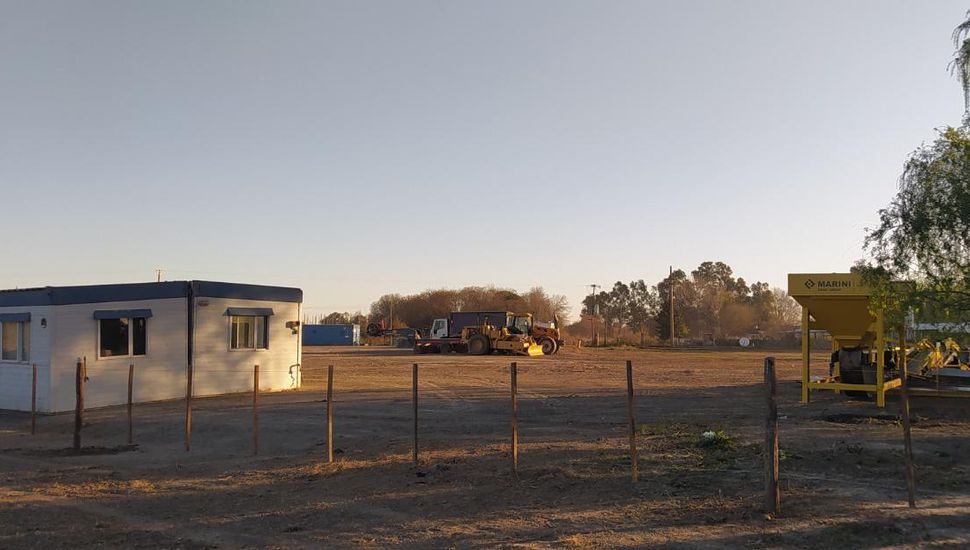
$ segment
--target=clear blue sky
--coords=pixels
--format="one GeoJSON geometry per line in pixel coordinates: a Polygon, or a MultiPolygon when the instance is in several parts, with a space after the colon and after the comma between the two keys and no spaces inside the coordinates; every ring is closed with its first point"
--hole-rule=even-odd
{"type": "Polygon", "coordinates": [[[576,314],[587,283],[662,279],[670,265],[691,269],[704,260],[725,260],[740,276],[785,287],[787,272],[846,270],[860,255],[864,229],[893,195],[903,160],[940,125],[958,123],[962,113],[961,87],[947,72],[951,30],[964,18],[967,2],[834,1],[820,2],[666,1],[208,2],[0,1],[0,201],[4,231],[0,243],[0,288],[153,280],[155,267],[167,268],[165,276],[301,286],[308,313],[365,309],[382,293],[493,283],[525,290],[534,284],[568,296],[576,314]]]}

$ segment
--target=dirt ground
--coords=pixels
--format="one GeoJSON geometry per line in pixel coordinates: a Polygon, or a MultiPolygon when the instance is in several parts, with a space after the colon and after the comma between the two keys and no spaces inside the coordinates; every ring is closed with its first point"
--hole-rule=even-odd
{"type": "Polygon", "coordinates": [[[763,514],[763,351],[567,350],[553,357],[526,358],[425,355],[379,348],[308,348],[304,354],[304,389],[261,396],[260,455],[253,456],[249,394],[195,400],[192,451],[183,450],[183,402],[144,404],[135,407],[135,446],[127,446],[124,407],[88,411],[83,453],[69,452],[74,415],[41,416],[36,437],[29,435],[29,415],[0,411],[0,548],[477,548],[525,548],[914,547],[970,544],[970,409],[965,401],[923,398],[913,401],[918,508],[907,509],[897,402],[893,396],[885,409],[830,393],[815,393],[811,405],[799,404],[798,354],[775,353],[779,370],[782,512],[777,518],[763,514]],[[631,482],[624,360],[635,363],[640,482],[631,482]],[[518,361],[520,444],[518,477],[510,472],[509,361],[518,361]],[[336,463],[326,464],[325,393],[327,364],[335,365],[334,430],[336,463]],[[412,465],[411,362],[420,362],[420,465],[412,465]],[[701,433],[722,430],[726,438],[705,446],[701,433]]]}

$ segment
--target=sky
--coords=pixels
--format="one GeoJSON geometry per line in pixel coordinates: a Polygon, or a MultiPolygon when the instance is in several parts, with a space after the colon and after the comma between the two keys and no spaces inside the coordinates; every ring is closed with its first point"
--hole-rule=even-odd
{"type": "Polygon", "coordinates": [[[152,281],[160,267],[166,280],[204,279],[301,287],[306,314],[364,310],[382,294],[492,284],[526,290],[534,285],[568,297],[575,318],[590,283],[663,279],[670,265],[689,271],[705,260],[727,262],[740,277],[785,288],[787,272],[843,272],[862,256],[864,234],[893,196],[905,157],[944,125],[961,122],[963,92],[946,67],[954,52],[950,35],[970,6],[956,1],[564,1],[122,1],[0,1],[0,283],[0,288],[152,281]]]}

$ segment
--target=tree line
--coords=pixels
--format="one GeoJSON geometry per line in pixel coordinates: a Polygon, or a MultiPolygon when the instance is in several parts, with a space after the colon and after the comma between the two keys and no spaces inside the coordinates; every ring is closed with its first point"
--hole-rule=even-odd
{"type": "Polygon", "coordinates": [[[594,330],[600,326],[606,339],[628,339],[631,334],[638,337],[641,345],[649,339],[669,340],[672,324],[675,337],[702,340],[713,340],[746,336],[773,338],[790,329],[800,321],[800,307],[783,289],[773,288],[766,282],[756,282],[750,285],[742,278],[734,276],[732,268],[722,261],[705,261],[689,273],[681,269],[672,270],[671,274],[652,286],[640,279],[629,283],[616,282],[611,289],[587,296],[583,302],[582,314],[584,319],[570,327],[573,334],[582,334],[590,322],[594,330]],[[671,297],[673,302],[673,324],[671,320],[671,297]]]}
{"type": "MultiPolygon", "coordinates": [[[[652,286],[641,279],[627,283],[617,281],[611,289],[587,296],[582,303],[582,319],[567,328],[569,334],[585,338],[589,333],[590,315],[596,334],[610,340],[638,341],[642,345],[649,341],[670,339],[671,293],[673,297],[674,332],[676,337],[702,340],[736,338],[742,336],[776,338],[800,322],[800,307],[785,291],[763,282],[747,283],[743,278],[735,276],[731,267],[720,261],[706,261],[690,272],[678,269],[652,286]]],[[[444,317],[452,311],[508,311],[533,314],[537,320],[566,322],[571,310],[565,296],[549,293],[541,287],[534,287],[525,292],[492,286],[470,286],[459,289],[435,289],[413,294],[385,294],[372,303],[368,313],[334,312],[307,318],[305,322],[329,324],[355,323],[364,326],[373,322],[386,327],[427,329],[434,319],[444,317]]]]}
{"type": "Polygon", "coordinates": [[[491,286],[470,286],[459,289],[433,289],[414,294],[385,294],[372,303],[368,315],[358,312],[353,314],[336,312],[310,319],[309,322],[328,324],[354,323],[364,326],[371,322],[381,324],[385,327],[427,329],[434,319],[446,317],[451,311],[508,311],[533,314],[537,320],[550,321],[557,319],[565,320],[569,314],[570,308],[565,296],[547,293],[542,287],[534,287],[525,292],[491,286]]]}

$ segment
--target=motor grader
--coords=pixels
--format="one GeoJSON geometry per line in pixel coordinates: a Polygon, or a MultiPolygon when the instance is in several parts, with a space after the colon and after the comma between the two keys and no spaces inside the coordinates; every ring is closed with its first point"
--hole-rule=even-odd
{"type": "Polygon", "coordinates": [[[541,346],[544,354],[549,355],[556,353],[563,348],[564,344],[561,334],[558,317],[554,317],[553,322],[547,322],[537,321],[533,322],[530,330],[530,334],[537,344],[541,346]]]}
{"type": "Polygon", "coordinates": [[[502,327],[497,327],[486,320],[485,324],[463,327],[461,334],[461,340],[466,344],[468,355],[486,355],[494,352],[534,356],[544,355],[542,345],[536,344],[529,332],[519,328],[514,324],[502,327]]]}
{"type": "Polygon", "coordinates": [[[467,353],[473,355],[482,355],[497,352],[536,355],[555,353],[556,345],[555,334],[544,332],[537,337],[531,314],[517,314],[505,311],[453,312],[446,318],[435,319],[426,337],[416,341],[414,349],[416,353],[467,353]]]}

